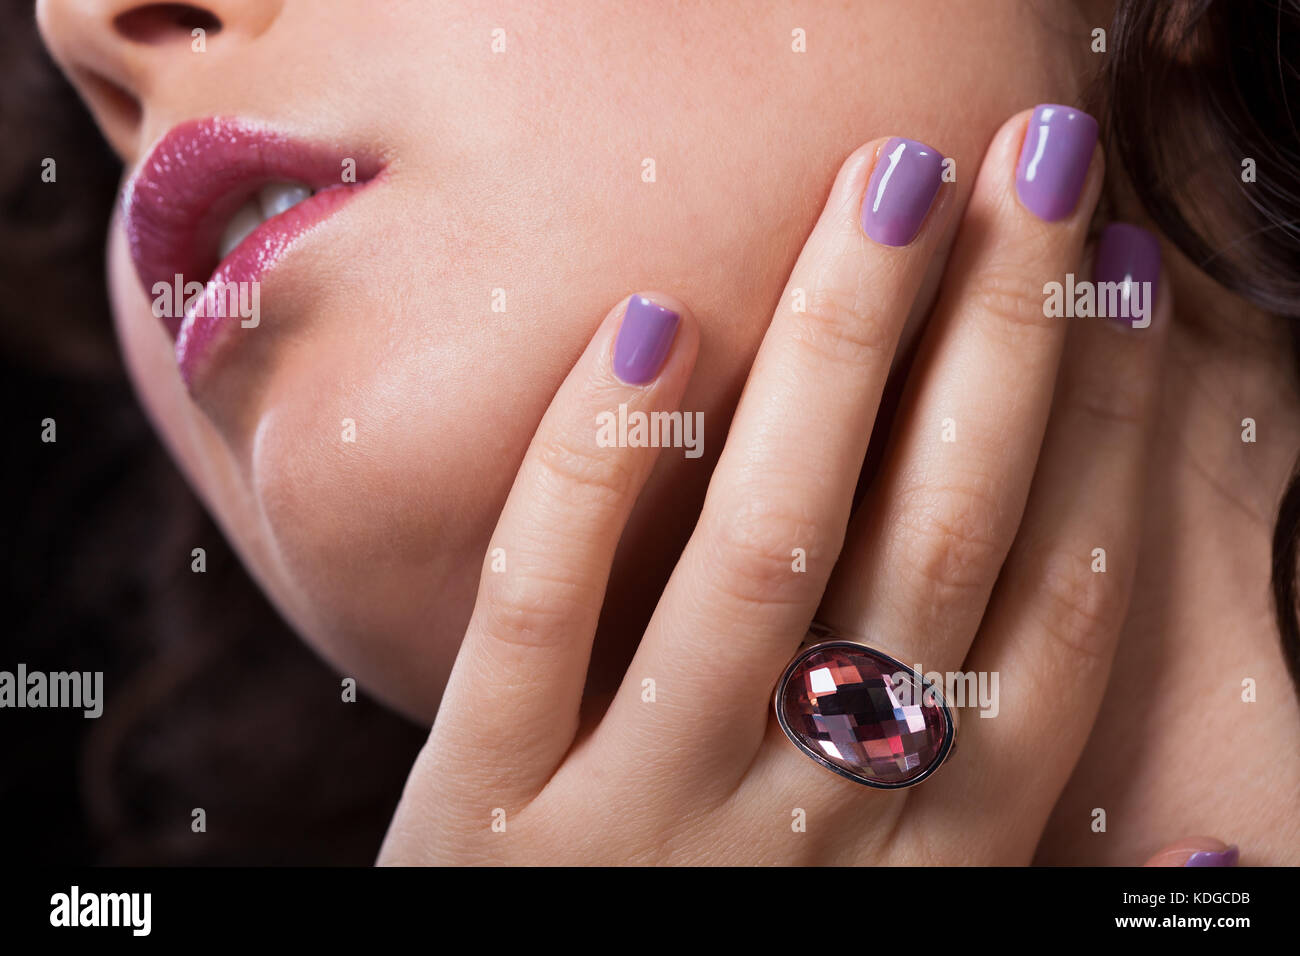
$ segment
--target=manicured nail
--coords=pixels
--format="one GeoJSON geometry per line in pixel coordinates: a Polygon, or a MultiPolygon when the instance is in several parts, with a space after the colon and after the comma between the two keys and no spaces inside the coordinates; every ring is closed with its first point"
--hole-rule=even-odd
{"type": "Polygon", "coordinates": [[[1192,854],[1183,865],[1187,867],[1232,867],[1238,865],[1239,853],[1237,846],[1233,845],[1222,851],[1199,851],[1192,854]]]}
{"type": "Polygon", "coordinates": [[[1068,217],[1074,210],[1085,182],[1098,132],[1097,121],[1087,113],[1067,106],[1045,104],[1036,107],[1030,120],[1020,155],[1017,172],[1017,191],[1023,205],[1042,220],[1055,221],[1068,217]]]}
{"type": "Polygon", "coordinates": [[[1161,266],[1160,245],[1155,235],[1142,228],[1124,223],[1111,223],[1104,228],[1098,241],[1094,263],[1094,281],[1097,287],[1098,306],[1106,317],[1129,323],[1136,328],[1144,328],[1150,325],[1161,266]],[[1106,286],[1109,282],[1118,287],[1114,294],[1106,286]]]}
{"type": "Polygon", "coordinates": [[[659,305],[644,297],[635,295],[630,298],[614,347],[613,369],[618,378],[627,384],[640,385],[651,381],[659,372],[671,346],[679,320],[678,313],[659,305]]]}
{"type": "Polygon", "coordinates": [[[917,141],[894,137],[881,148],[868,185],[861,212],[862,226],[867,235],[878,243],[896,247],[907,246],[919,232],[941,183],[943,158],[936,150],[917,141]]]}

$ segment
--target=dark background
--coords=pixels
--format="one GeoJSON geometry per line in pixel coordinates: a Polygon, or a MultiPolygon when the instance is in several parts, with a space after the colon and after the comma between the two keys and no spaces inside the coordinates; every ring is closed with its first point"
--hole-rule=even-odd
{"type": "Polygon", "coordinates": [[[5,424],[4,502],[0,505],[0,670],[104,671],[104,716],[86,720],[79,710],[0,709],[0,860],[65,864],[371,863],[423,733],[372,702],[342,703],[340,679],[300,643],[259,594],[163,450],[133,396],[112,335],[104,276],[103,243],[122,168],[39,44],[31,0],[0,0],[0,406],[5,424]],[[190,554],[196,546],[207,551],[207,572],[192,573],[190,554]],[[206,809],[207,833],[191,833],[191,811],[206,809]],[[41,182],[42,159],[57,161],[57,182],[41,182]],[[45,417],[57,421],[57,443],[40,440],[45,417]]]}

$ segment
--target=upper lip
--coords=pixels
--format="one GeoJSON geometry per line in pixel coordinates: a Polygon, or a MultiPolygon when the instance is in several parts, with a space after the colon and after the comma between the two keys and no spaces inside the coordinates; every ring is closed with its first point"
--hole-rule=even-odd
{"type": "MultiPolygon", "coordinates": [[[[350,157],[355,161],[355,181],[359,186],[377,175],[380,165],[373,158],[300,142],[262,125],[238,119],[211,118],[186,122],[174,128],[156,144],[130,180],[123,194],[122,208],[127,240],[136,271],[147,291],[160,282],[171,285],[178,274],[186,281],[206,283],[219,266],[218,241],[231,216],[265,185],[278,182],[300,183],[317,190],[340,184],[344,161],[350,157]]],[[[178,319],[163,319],[174,336],[179,328],[178,319]]]]}

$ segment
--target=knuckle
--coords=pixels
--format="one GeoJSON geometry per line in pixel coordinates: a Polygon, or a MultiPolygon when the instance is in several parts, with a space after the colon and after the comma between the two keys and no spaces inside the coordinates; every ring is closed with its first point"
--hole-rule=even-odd
{"type": "Polygon", "coordinates": [[[539,486],[555,500],[565,502],[567,508],[589,508],[615,504],[625,499],[633,486],[635,473],[633,461],[624,449],[598,447],[593,436],[587,445],[572,435],[560,435],[540,444],[534,457],[539,486]]]}
{"type": "Polygon", "coordinates": [[[1088,561],[1079,556],[1056,553],[1043,560],[1038,587],[1041,626],[1054,641],[1080,655],[1093,660],[1104,660],[1122,624],[1124,602],[1110,582],[1110,575],[1092,571],[1088,561]]]}
{"type": "Polygon", "coordinates": [[[535,569],[499,574],[489,573],[480,587],[479,600],[475,613],[474,626],[497,642],[513,647],[549,647],[563,640],[572,625],[575,607],[586,607],[587,593],[579,583],[562,574],[548,576],[535,569]]]}
{"type": "Polygon", "coordinates": [[[1024,275],[1041,274],[1036,270],[1027,269],[1016,271],[1004,270],[986,270],[973,281],[969,301],[978,314],[993,323],[1012,336],[1027,332],[1032,335],[1036,330],[1051,330],[1060,327],[1062,320],[1047,314],[1041,287],[1026,279],[1024,275]]]}
{"type": "Polygon", "coordinates": [[[809,574],[794,570],[794,552],[797,547],[805,550],[808,567],[816,567],[818,556],[814,551],[818,535],[816,522],[790,505],[773,498],[741,496],[741,501],[717,516],[709,528],[719,572],[714,583],[731,597],[747,602],[767,604],[793,602],[806,597],[809,574]]]}
{"type": "Polygon", "coordinates": [[[817,288],[809,291],[805,310],[794,324],[792,338],[820,358],[839,363],[861,365],[873,358],[893,352],[895,330],[884,314],[868,308],[859,292],[836,288],[817,288]]]}
{"type": "Polygon", "coordinates": [[[989,587],[1005,555],[1006,547],[996,534],[993,523],[996,506],[987,495],[971,489],[946,489],[937,497],[923,502],[909,503],[901,510],[899,522],[904,564],[934,592],[932,598],[937,604],[965,598],[971,591],[989,587]]]}

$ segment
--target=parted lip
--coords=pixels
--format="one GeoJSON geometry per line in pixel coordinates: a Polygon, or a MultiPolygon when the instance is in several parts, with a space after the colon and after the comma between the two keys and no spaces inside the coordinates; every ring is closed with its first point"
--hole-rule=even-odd
{"type": "MultiPolygon", "coordinates": [[[[296,240],[378,175],[382,166],[375,157],[344,149],[301,142],[260,123],[217,117],[186,122],[170,130],[152,149],[127,184],[122,197],[123,222],[132,262],[147,294],[160,282],[172,286],[179,274],[185,283],[257,282],[296,240]],[[315,195],[263,222],[223,258],[217,253],[220,237],[231,217],[263,187],[280,181],[310,186],[315,195]],[[349,159],[354,165],[354,177],[344,175],[349,159]]],[[[214,345],[228,320],[187,314],[183,317],[163,316],[162,321],[177,342],[177,357],[187,381],[196,362],[214,345]]]]}

